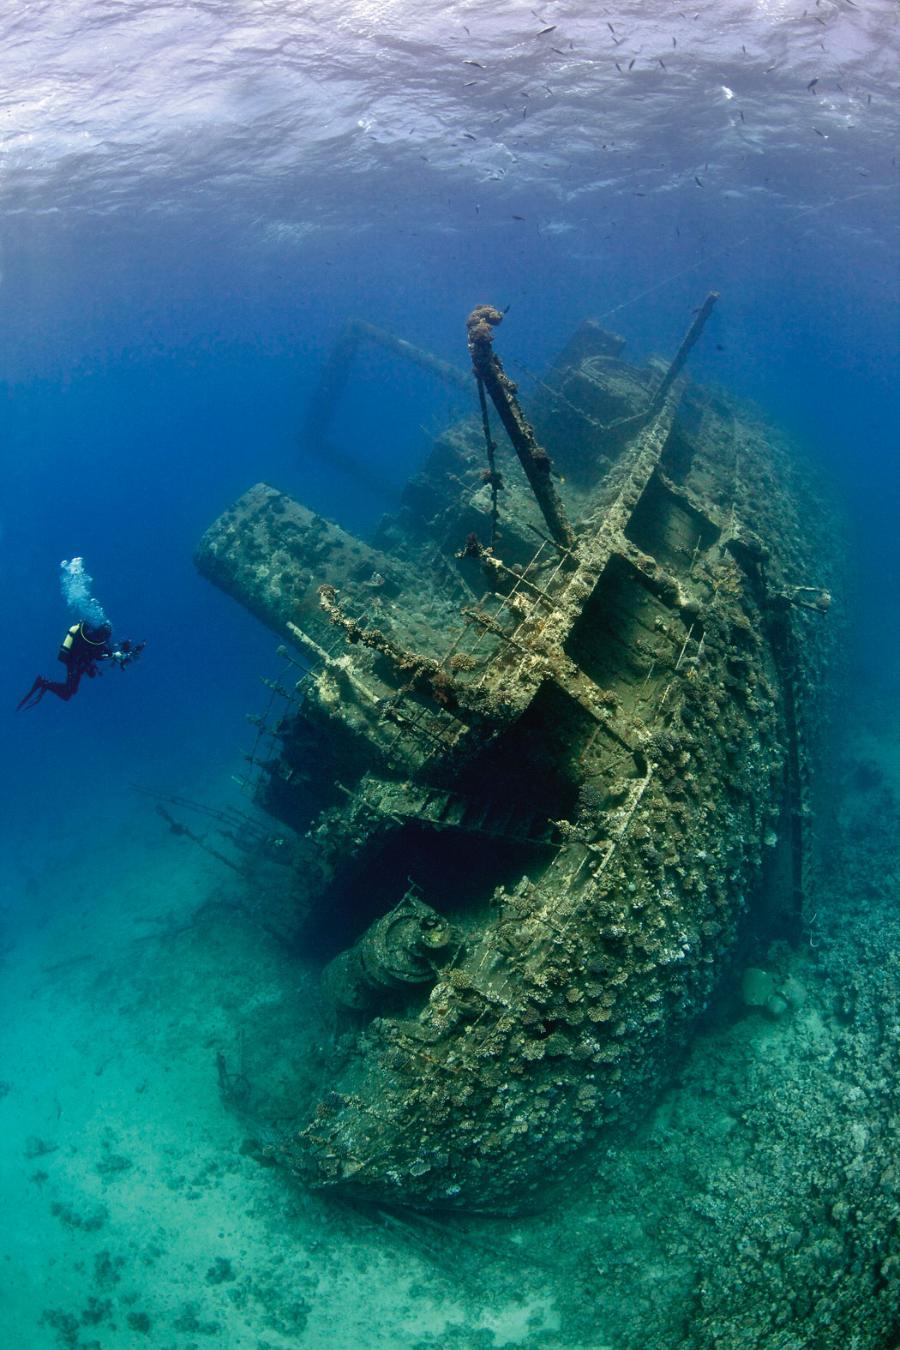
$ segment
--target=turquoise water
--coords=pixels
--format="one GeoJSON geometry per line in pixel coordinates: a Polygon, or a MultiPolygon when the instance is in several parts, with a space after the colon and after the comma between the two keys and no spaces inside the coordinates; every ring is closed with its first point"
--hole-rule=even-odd
{"type": "MultiPolygon", "coordinates": [[[[0,1326],[10,1346],[468,1346],[888,1346],[900,1295],[887,1134],[895,1103],[896,988],[888,978],[896,921],[898,610],[898,226],[895,146],[898,15],[892,3],[634,5],[362,4],[119,5],[82,0],[0,12],[4,104],[0,226],[4,439],[0,550],[8,600],[0,912],[3,1251],[0,1326]],[[334,424],[334,442],[372,469],[365,481],[341,470],[300,435],[310,396],[330,347],[348,316],[365,318],[465,368],[465,317],[475,302],[507,306],[502,351],[523,392],[586,315],[625,335],[634,354],[671,353],[707,290],[722,294],[690,373],[753,400],[822,464],[845,504],[855,564],[838,680],[843,738],[828,762],[840,848],[811,943],[764,957],[807,991],[789,1025],[741,1016],[703,1028],[686,1069],[641,1136],[599,1157],[595,1185],[523,1223],[447,1230],[330,1206],[239,1150],[246,1132],[217,1091],[216,1049],[238,1063],[243,1040],[272,1047],[261,1074],[308,1072],[276,1051],[302,1025],[310,1063],[328,1059],[314,966],[267,943],[234,873],[169,829],[137,787],[247,810],[238,786],[267,676],[279,669],[274,636],[194,573],[190,554],[211,520],[260,478],[356,531],[370,531],[441,429],[475,403],[377,350],[360,357],[334,424]],[[140,662],[19,715],[14,707],[38,672],[57,678],[56,649],[71,620],[58,586],[60,560],[83,555],[117,636],[148,641],[140,662]],[[832,1272],[817,1303],[801,1295],[811,1270],[832,1272]],[[702,1103],[740,1100],[736,1126],[702,1103]]],[[[291,903],[270,874],[262,898],[277,917],[291,903]]]]}

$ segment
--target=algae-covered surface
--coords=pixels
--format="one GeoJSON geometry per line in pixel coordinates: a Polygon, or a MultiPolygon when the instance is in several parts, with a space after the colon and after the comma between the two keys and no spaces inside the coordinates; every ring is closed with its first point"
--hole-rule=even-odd
{"type": "Polygon", "coordinates": [[[881,739],[878,763],[856,742],[838,760],[828,873],[800,946],[752,940],[737,962],[670,1087],[634,1130],[609,1139],[591,1155],[579,1188],[555,1194],[542,1212],[514,1220],[481,1220],[356,1207],[307,1194],[267,1158],[255,1115],[285,1088],[318,1076],[333,1051],[333,1031],[318,996],[315,974],[263,931],[244,884],[174,837],[165,843],[137,810],[109,845],[132,860],[126,881],[98,892],[77,856],[67,861],[73,894],[86,896],[65,909],[38,889],[27,927],[5,926],[1,1049],[4,1336],[21,1346],[493,1346],[602,1347],[887,1346],[900,1309],[896,1059],[900,1029],[896,868],[900,807],[893,782],[899,747],[881,739]],[[765,974],[781,999],[773,1012],[746,1001],[748,969],[765,974]],[[216,1063],[221,1053],[232,1076],[223,1090],[216,1063]]]}

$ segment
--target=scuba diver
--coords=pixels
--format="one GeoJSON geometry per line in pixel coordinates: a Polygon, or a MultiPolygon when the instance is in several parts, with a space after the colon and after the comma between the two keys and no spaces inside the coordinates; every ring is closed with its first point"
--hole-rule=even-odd
{"type": "Polygon", "coordinates": [[[134,644],[128,638],[115,645],[112,641],[112,627],[98,601],[90,595],[91,578],[84,570],[82,558],[75,558],[62,564],[63,571],[62,586],[64,595],[71,607],[82,614],[81,618],[70,626],[58,652],[58,658],[66,670],[66,680],[54,681],[38,674],[29,692],[19,701],[17,710],[26,710],[35,706],[48,691],[67,702],[77,693],[82,677],[94,678],[102,673],[105,663],[123,669],[139,657],[146,644],[142,642],[134,644]]]}

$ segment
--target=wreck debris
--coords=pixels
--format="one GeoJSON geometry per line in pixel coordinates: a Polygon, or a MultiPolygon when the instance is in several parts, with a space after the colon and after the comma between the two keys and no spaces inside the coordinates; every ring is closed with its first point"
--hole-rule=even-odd
{"type": "Polygon", "coordinates": [[[319,588],[321,606],[332,622],[346,633],[348,642],[360,643],[386,657],[402,677],[407,688],[421,688],[428,692],[446,709],[456,709],[459,705],[459,688],[438,660],[404,649],[390,639],[377,627],[366,627],[359,621],[345,615],[337,602],[336,588],[326,584],[319,588]]]}
{"type": "Polygon", "coordinates": [[[219,808],[178,795],[158,791],[133,783],[134,790],[154,800],[156,811],[176,836],[184,837],[233,870],[244,873],[253,865],[261,861],[271,862],[281,866],[294,866],[298,848],[282,832],[274,833],[248,814],[231,806],[219,808]],[[238,863],[209,846],[205,836],[199,835],[172,816],[167,808],[171,806],[184,809],[213,822],[213,831],[229,842],[243,859],[243,863],[238,863]]]}
{"type": "Polygon", "coordinates": [[[356,353],[364,342],[370,342],[431,373],[450,386],[469,392],[469,379],[465,372],[408,340],[400,338],[367,321],[351,318],[344,324],[327,357],[309,403],[301,438],[305,447],[345,473],[375,488],[380,495],[394,496],[397,489],[374,470],[371,464],[336,447],[330,439],[330,430],[335,411],[342,398],[356,353]]]}
{"type": "Polygon", "coordinates": [[[219,1093],[223,1103],[234,1109],[241,1110],[246,1108],[252,1093],[251,1084],[242,1069],[230,1070],[225,1055],[221,1050],[217,1050],[215,1058],[219,1093]]]}
{"type": "Polygon", "coordinates": [[[306,421],[305,438],[311,442],[327,441],[331,418],[344,390],[352,361],[364,340],[372,343],[430,372],[449,385],[468,391],[469,381],[465,372],[408,340],[397,337],[376,325],[360,319],[352,318],[346,321],[327,358],[318,384],[310,403],[306,421]]]}
{"type": "MultiPolygon", "coordinates": [[[[493,329],[502,322],[503,314],[491,306],[481,305],[472,310],[467,320],[468,343],[485,417],[484,390],[489,394],[518,456],[554,541],[566,548],[572,548],[574,536],[561,501],[551,478],[552,464],[546,452],[537,441],[532,428],[523,414],[516,395],[516,388],[506,375],[493,347],[493,329]]],[[[486,426],[486,435],[491,445],[489,431],[486,426]]]]}
{"type": "Polygon", "coordinates": [[[496,498],[484,476],[485,412],[440,437],[428,462],[367,545],[261,484],[209,528],[196,554],[199,568],[255,612],[303,657],[255,784],[258,803],[302,836],[318,870],[304,892],[334,999],[357,1019],[353,1053],[308,1125],[279,1150],[284,1163],[311,1182],[384,1203],[508,1212],[528,1207],[575,1163],[585,1143],[656,1090],[704,1004],[762,878],[789,918],[803,904],[812,851],[810,767],[816,755],[812,699],[824,676],[831,624],[823,621],[834,556],[833,522],[794,454],[750,414],[684,380],[683,363],[713,304],[708,297],[665,376],[623,360],[620,340],[588,326],[538,391],[531,428],[491,346],[499,312],[483,306],[469,317],[473,363],[518,451],[504,474],[503,537],[494,536],[496,498]],[[437,961],[420,941],[425,919],[449,937],[437,961]],[[544,441],[565,465],[565,488],[552,483],[544,441]],[[398,894],[411,904],[395,934],[398,894]],[[419,972],[421,982],[400,978],[394,966],[419,972]]]}
{"type": "Polygon", "coordinates": [[[199,835],[181,822],[176,820],[160,802],[155,807],[156,812],[167,825],[172,833],[177,836],[186,838],[206,853],[232,870],[239,873],[243,871],[242,867],[224,854],[207,843],[204,836],[199,835]]]}
{"type": "Polygon", "coordinates": [[[323,970],[323,985],[337,1005],[350,1010],[361,1011],[380,1001],[386,992],[401,989],[405,986],[434,982],[439,963],[451,940],[452,930],[446,919],[421,900],[412,887],[394,909],[373,924],[350,950],[341,953],[323,970]]]}

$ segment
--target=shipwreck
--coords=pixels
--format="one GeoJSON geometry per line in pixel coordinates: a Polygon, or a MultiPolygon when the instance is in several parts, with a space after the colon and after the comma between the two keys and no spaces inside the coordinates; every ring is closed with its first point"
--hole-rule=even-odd
{"type": "MultiPolygon", "coordinates": [[[[494,346],[502,314],[481,305],[467,319],[473,414],[441,435],[394,511],[365,542],[265,483],[255,485],[211,526],[197,548],[197,567],[283,638],[293,677],[276,688],[284,701],[252,780],[257,803],[302,843],[296,867],[297,915],[344,1033],[315,1109],[276,1151],[306,1181],[386,1203],[507,1213],[532,1207],[603,1129],[628,1117],[659,1088],[708,999],[757,896],[788,932],[800,925],[812,858],[811,774],[832,622],[824,619],[834,549],[830,511],[797,454],[755,414],[687,380],[683,367],[715,303],[714,293],[701,306],[672,362],[629,363],[620,338],[587,321],[536,385],[527,414],[494,346]]],[[[317,427],[343,379],[360,325],[343,335],[316,398],[317,427]]]]}

